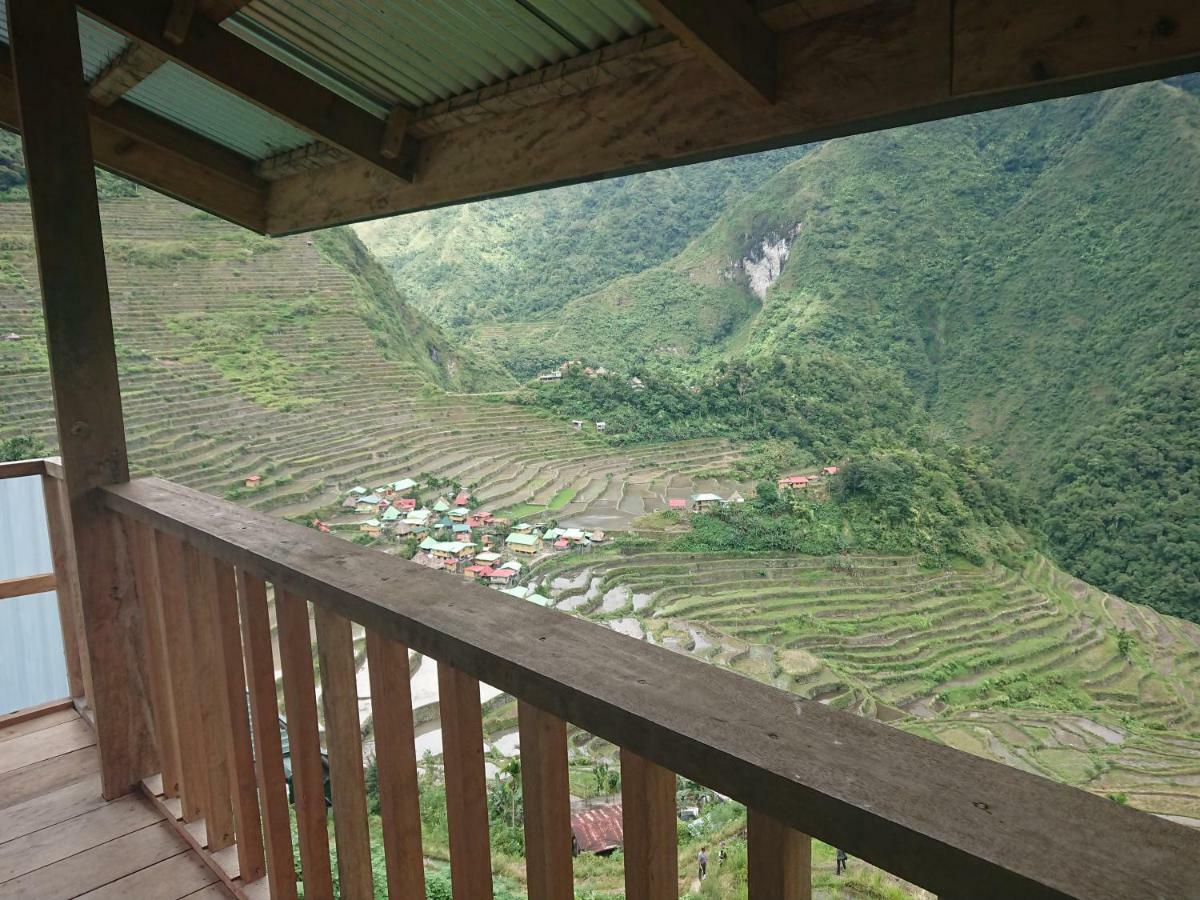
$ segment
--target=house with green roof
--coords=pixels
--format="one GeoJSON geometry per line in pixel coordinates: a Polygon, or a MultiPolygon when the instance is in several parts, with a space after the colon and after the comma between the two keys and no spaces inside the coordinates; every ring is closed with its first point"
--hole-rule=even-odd
{"type": "Polygon", "coordinates": [[[543,548],[543,541],[540,535],[514,532],[508,535],[505,542],[507,547],[514,552],[532,555],[540,552],[543,548]]]}

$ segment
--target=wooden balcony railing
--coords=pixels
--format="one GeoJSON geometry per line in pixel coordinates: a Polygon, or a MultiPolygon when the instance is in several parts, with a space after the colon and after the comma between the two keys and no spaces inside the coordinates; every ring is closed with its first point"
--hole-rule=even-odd
{"type": "Polygon", "coordinates": [[[196,844],[227,863],[229,885],[246,894],[266,880],[272,897],[295,897],[297,889],[282,760],[268,606],[268,584],[274,592],[303,884],[307,898],[331,896],[332,878],[318,712],[323,706],[340,896],[366,899],[373,891],[351,622],[365,627],[389,897],[424,898],[407,649],[437,660],[453,891],[460,900],[492,896],[479,682],[485,682],[518,698],[529,895],[535,900],[573,897],[566,738],[568,722],[621,747],[626,894],[632,900],[678,896],[675,772],[730,796],[748,806],[749,895],[777,900],[810,896],[810,834],[944,897],[1187,897],[1200,895],[1200,833],[1077,790],[822,705],[556,611],[548,610],[164,481],[148,477],[103,490],[120,546],[130,553],[144,629],[146,676],[128,685],[153,707],[164,806],[187,822],[196,844]],[[321,691],[315,691],[311,606],[321,691]]]}

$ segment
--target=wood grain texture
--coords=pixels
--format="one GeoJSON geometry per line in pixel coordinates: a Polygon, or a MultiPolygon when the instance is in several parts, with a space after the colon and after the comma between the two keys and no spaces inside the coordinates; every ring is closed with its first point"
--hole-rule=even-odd
{"type": "Polygon", "coordinates": [[[676,824],[675,774],[622,747],[620,752],[625,878],[625,894],[628,900],[674,900],[678,895],[678,844],[676,824]]]}
{"type": "Polygon", "coordinates": [[[423,900],[426,896],[422,847],[419,791],[412,710],[410,671],[407,648],[368,629],[366,635],[366,643],[375,740],[375,752],[380,794],[380,808],[386,864],[388,896],[397,900],[423,900]]]}
{"type": "Polygon", "coordinates": [[[413,151],[390,159],[380,152],[385,130],[384,122],[288,65],[262,51],[202,16],[193,18],[186,41],[176,46],[161,33],[171,5],[163,0],[85,0],[78,5],[81,12],[167,55],[172,61],[324,141],[355,155],[393,179],[411,180],[413,151]]]}
{"type": "Polygon", "coordinates": [[[61,787],[95,777],[98,781],[99,761],[97,750],[93,746],[78,750],[6,773],[0,773],[0,812],[32,800],[61,787]]]}
{"type": "Polygon", "coordinates": [[[140,640],[141,629],[127,547],[93,489],[128,479],[128,463],[86,100],[80,75],[82,62],[75,5],[67,0],[15,0],[7,5],[8,31],[36,245],[52,388],[79,576],[83,625],[91,665],[93,694],[89,699],[98,731],[105,797],[114,798],[131,790],[143,776],[158,769],[140,640]]]}
{"type": "Polygon", "coordinates": [[[31,595],[55,590],[56,584],[56,576],[54,572],[33,575],[0,580],[0,600],[31,595]]]}
{"type": "Polygon", "coordinates": [[[178,537],[156,530],[155,536],[162,618],[162,629],[169,684],[175,716],[179,762],[177,795],[181,801],[181,816],[186,823],[204,818],[208,792],[203,733],[193,661],[194,651],[191,621],[188,612],[188,593],[183,544],[178,537]]]}
{"type": "Polygon", "coordinates": [[[211,596],[210,616],[214,624],[223,696],[220,706],[226,724],[222,731],[224,739],[224,754],[231,772],[231,786],[240,877],[246,883],[257,881],[265,875],[263,839],[252,740],[247,708],[247,695],[235,575],[232,566],[221,561],[214,561],[215,589],[211,596]]]}
{"type": "Polygon", "coordinates": [[[770,102],[774,97],[776,86],[776,50],[775,35],[758,16],[750,3],[721,0],[641,0],[641,5],[651,13],[659,23],[677,36],[719,74],[739,87],[752,100],[770,102]]]}
{"type": "Polygon", "coordinates": [[[518,700],[518,719],[523,800],[527,881],[530,900],[570,900],[574,897],[572,839],[566,722],[527,703],[518,700]]]}
{"type": "Polygon", "coordinates": [[[748,893],[750,900],[812,900],[811,873],[811,838],[792,829],[773,818],[750,808],[748,812],[747,828],[748,876],[748,893]]]}
{"type": "Polygon", "coordinates": [[[486,777],[484,765],[482,723],[479,682],[475,678],[439,661],[437,665],[440,719],[442,728],[443,750],[452,887],[454,900],[489,900],[493,896],[486,777]]]}
{"type": "Polygon", "coordinates": [[[350,621],[317,604],[314,610],[326,738],[330,767],[330,774],[340,893],[347,900],[372,900],[374,893],[367,814],[361,727],[359,719],[353,636],[350,621]]]}
{"type": "Polygon", "coordinates": [[[86,698],[89,692],[90,675],[86,675],[86,647],[82,632],[78,574],[64,482],[48,474],[42,477],[43,498],[56,582],[57,599],[67,672],[68,688],[71,697],[86,698]]]}
{"type": "Polygon", "coordinates": [[[39,457],[31,459],[7,461],[0,462],[0,480],[44,474],[46,470],[45,461],[39,457]]]}
{"type": "Polygon", "coordinates": [[[280,590],[276,585],[275,602],[292,773],[292,783],[305,896],[325,897],[333,894],[323,770],[318,726],[308,603],[302,598],[280,590]]]}
{"type": "Polygon", "coordinates": [[[241,570],[236,570],[236,578],[249,698],[254,746],[261,749],[255,756],[255,769],[261,805],[267,873],[271,897],[281,900],[295,900],[297,894],[283,758],[266,587],[262,580],[241,570]]]}
{"type": "Polygon", "coordinates": [[[112,507],[203,544],[206,550],[290,589],[301,591],[350,619],[657,763],[936,893],[996,897],[1049,897],[1072,892],[1102,899],[1144,895],[1185,896],[1200,879],[1200,834],[1185,827],[788,693],[553,610],[542,608],[158,479],[143,479],[104,490],[112,507]]]}
{"type": "Polygon", "coordinates": [[[200,717],[202,740],[202,757],[206,772],[207,791],[204,814],[208,850],[215,852],[231,845],[235,841],[229,760],[226,756],[228,720],[225,710],[226,690],[224,680],[224,666],[218,646],[212,612],[213,595],[217,593],[214,560],[191,545],[184,543],[184,554],[194,667],[193,680],[200,717]]]}
{"type": "Polygon", "coordinates": [[[78,715],[70,698],[65,698],[22,709],[4,716],[0,716],[0,743],[34,732],[53,727],[77,719],[78,715]]]}
{"type": "Polygon", "coordinates": [[[93,79],[88,88],[88,96],[91,101],[101,106],[110,106],[130,90],[135,87],[168,61],[166,56],[153,48],[137,42],[132,42],[93,79]]]}
{"type": "Polygon", "coordinates": [[[134,566],[144,631],[144,645],[146,649],[151,701],[154,712],[155,733],[165,793],[173,797],[178,797],[181,777],[181,768],[178,741],[178,729],[172,685],[172,673],[167,656],[167,644],[163,619],[162,596],[157,554],[157,544],[153,530],[143,523],[131,523],[134,542],[134,566]]]}

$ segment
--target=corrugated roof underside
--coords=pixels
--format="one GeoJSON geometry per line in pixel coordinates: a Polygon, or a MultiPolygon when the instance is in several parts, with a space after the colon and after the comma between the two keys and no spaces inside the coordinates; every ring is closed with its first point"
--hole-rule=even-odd
{"type": "Polygon", "coordinates": [[[254,0],[224,26],[378,116],[398,102],[420,107],[545,66],[653,28],[653,19],[632,0],[254,0]]]}

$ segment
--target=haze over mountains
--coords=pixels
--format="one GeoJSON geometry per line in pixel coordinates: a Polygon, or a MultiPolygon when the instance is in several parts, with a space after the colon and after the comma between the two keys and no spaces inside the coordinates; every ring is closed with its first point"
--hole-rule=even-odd
{"type": "Polygon", "coordinates": [[[737,365],[769,380],[772,365],[788,364],[794,392],[827,395],[832,372],[875,380],[878,409],[861,413],[863,430],[892,415],[883,408],[911,402],[911,425],[994,448],[1033,510],[1053,556],[1075,574],[1120,595],[1194,618],[1200,617],[1200,357],[1200,78],[1190,77],[680,169],[360,225],[358,233],[393,273],[403,293],[463,345],[524,379],[567,358],[684,384],[702,384],[737,365]]]}

